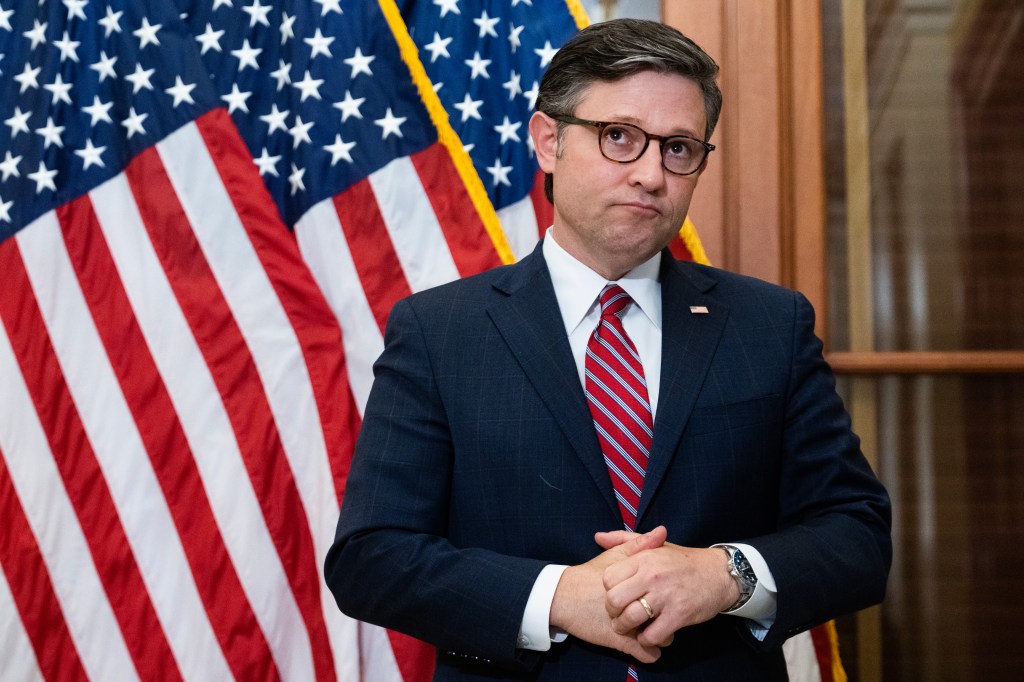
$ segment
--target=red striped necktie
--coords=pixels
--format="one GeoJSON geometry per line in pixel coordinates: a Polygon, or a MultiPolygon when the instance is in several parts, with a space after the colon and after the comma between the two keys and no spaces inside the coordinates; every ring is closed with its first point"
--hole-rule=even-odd
{"type": "Polygon", "coordinates": [[[643,367],[635,346],[624,329],[621,317],[633,301],[620,286],[608,284],[600,295],[601,318],[588,343],[585,364],[585,392],[626,530],[634,530],[653,433],[653,422],[643,367]]]}
{"type": "MultiPolygon", "coordinates": [[[[653,435],[653,421],[643,367],[635,346],[624,329],[621,317],[633,301],[620,286],[608,284],[602,291],[600,298],[601,318],[588,343],[585,361],[585,390],[588,402],[625,528],[634,531],[653,435]]],[[[629,664],[626,681],[639,680],[636,664],[629,664]]]]}

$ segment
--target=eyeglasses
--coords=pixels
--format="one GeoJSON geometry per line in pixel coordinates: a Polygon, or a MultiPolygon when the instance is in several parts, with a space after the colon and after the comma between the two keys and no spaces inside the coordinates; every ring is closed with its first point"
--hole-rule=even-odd
{"type": "Polygon", "coordinates": [[[684,135],[661,136],[648,133],[636,125],[627,123],[598,121],[582,119],[571,116],[550,116],[554,119],[563,123],[593,127],[598,130],[600,151],[605,158],[618,163],[629,163],[637,160],[645,153],[652,139],[660,143],[663,167],[671,173],[684,176],[697,172],[709,153],[715,149],[715,145],[684,135]]]}

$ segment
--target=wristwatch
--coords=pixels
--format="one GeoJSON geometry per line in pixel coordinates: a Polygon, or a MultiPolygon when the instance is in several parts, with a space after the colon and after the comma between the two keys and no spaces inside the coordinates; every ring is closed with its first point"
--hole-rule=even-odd
{"type": "Polygon", "coordinates": [[[730,545],[720,545],[719,547],[725,551],[728,556],[728,564],[729,572],[736,582],[740,590],[740,597],[726,612],[733,611],[744,605],[751,597],[757,585],[758,580],[749,562],[740,549],[730,545]]]}

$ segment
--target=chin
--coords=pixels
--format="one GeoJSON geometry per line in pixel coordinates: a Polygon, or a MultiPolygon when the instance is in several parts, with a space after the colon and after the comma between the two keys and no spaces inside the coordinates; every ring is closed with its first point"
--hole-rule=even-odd
{"type": "Polygon", "coordinates": [[[622,243],[616,244],[612,251],[612,256],[613,260],[617,261],[617,269],[624,273],[629,271],[643,263],[652,257],[660,251],[662,246],[645,242],[636,243],[635,241],[630,243],[622,243]]]}

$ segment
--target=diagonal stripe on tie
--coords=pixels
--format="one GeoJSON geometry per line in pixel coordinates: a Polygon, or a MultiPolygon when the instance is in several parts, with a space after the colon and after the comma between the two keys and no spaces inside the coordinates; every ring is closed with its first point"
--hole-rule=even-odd
{"type": "MultiPolygon", "coordinates": [[[[635,347],[622,325],[621,316],[633,301],[620,286],[608,284],[600,295],[601,318],[588,343],[585,361],[585,392],[624,525],[627,530],[634,530],[653,436],[653,421],[643,368],[635,347]]],[[[627,667],[627,682],[638,680],[637,666],[632,664],[627,667]]]]}
{"type": "Polygon", "coordinates": [[[608,284],[600,295],[601,318],[588,343],[585,364],[585,392],[625,528],[631,530],[635,527],[646,467],[653,436],[653,423],[643,368],[634,345],[623,327],[621,317],[633,300],[619,286],[608,284]]]}

